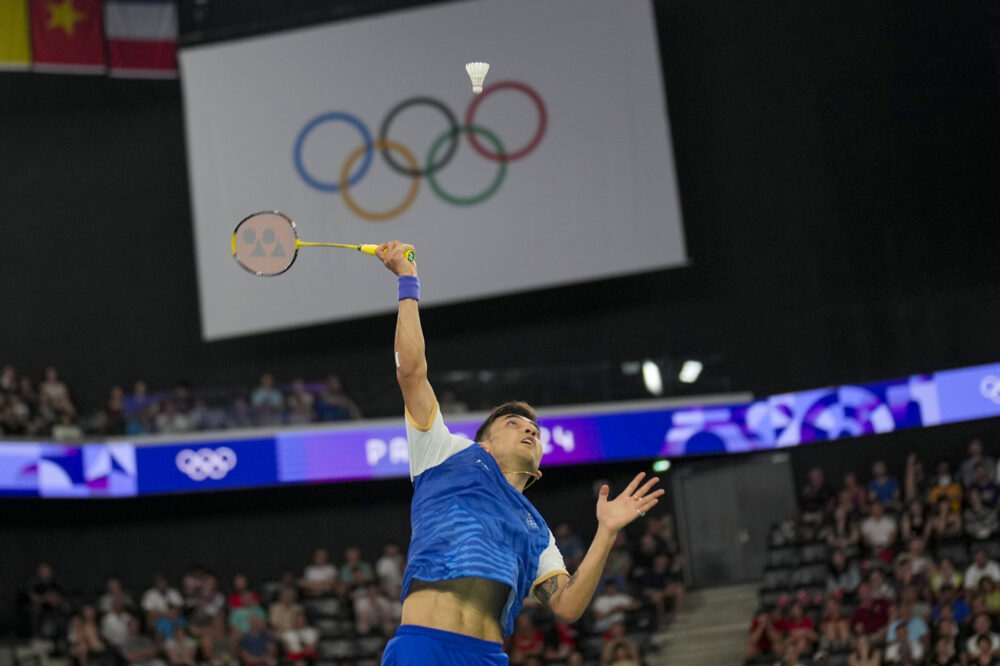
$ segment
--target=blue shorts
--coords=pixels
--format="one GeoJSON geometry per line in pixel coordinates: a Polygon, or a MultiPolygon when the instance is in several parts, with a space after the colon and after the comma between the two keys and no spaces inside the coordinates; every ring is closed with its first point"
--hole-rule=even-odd
{"type": "Polygon", "coordinates": [[[383,654],[382,666],[425,666],[429,665],[478,666],[507,666],[509,662],[501,644],[450,632],[412,625],[402,625],[397,630],[394,636],[387,644],[383,654]]]}

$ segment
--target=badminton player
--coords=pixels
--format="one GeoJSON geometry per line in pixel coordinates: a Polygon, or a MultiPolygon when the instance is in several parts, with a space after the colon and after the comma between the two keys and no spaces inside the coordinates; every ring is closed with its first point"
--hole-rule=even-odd
{"type": "Polygon", "coordinates": [[[496,407],[476,433],[474,442],[450,433],[442,418],[429,380],[418,308],[419,284],[412,246],[395,241],[379,246],[377,256],[398,278],[399,304],[395,343],[397,376],[404,398],[411,478],[414,488],[411,513],[412,535],[402,589],[402,624],[386,647],[382,664],[393,666],[437,664],[508,664],[501,642],[511,631],[524,598],[532,594],[562,620],[571,623],[580,617],[591,600],[618,531],[653,507],[664,490],[654,489],[656,477],[643,483],[644,474],[638,474],[619,497],[609,501],[609,486],[601,487],[596,509],[598,532],[576,572],[569,576],[553,536],[542,517],[522,493],[527,485],[541,477],[542,447],[534,410],[525,403],[513,402],[496,407]]]}

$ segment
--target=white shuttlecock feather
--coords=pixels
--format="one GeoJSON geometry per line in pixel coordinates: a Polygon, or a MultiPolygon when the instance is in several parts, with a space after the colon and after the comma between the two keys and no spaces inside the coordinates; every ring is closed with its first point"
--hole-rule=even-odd
{"type": "Polygon", "coordinates": [[[483,81],[489,69],[490,65],[484,62],[472,62],[465,65],[467,72],[472,82],[474,95],[482,92],[482,87],[483,81]]]}

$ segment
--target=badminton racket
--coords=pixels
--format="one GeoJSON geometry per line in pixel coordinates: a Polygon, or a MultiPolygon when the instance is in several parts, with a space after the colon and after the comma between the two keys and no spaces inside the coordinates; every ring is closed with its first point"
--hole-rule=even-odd
{"type": "MultiPolygon", "coordinates": [[[[295,262],[300,247],[331,247],[353,249],[375,257],[378,244],[346,244],[303,241],[299,239],[294,221],[286,215],[277,211],[263,211],[249,215],[238,223],[234,230],[231,241],[233,257],[240,266],[257,276],[277,276],[287,271],[295,262]]],[[[414,261],[414,254],[411,250],[407,257],[410,262],[414,261]]]]}

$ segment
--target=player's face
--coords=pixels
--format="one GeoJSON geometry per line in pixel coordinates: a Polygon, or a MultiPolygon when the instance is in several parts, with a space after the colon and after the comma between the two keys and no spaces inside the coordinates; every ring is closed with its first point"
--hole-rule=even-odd
{"type": "Polygon", "coordinates": [[[509,469],[519,469],[523,471],[534,471],[538,469],[542,455],[542,447],[539,429],[536,423],[522,416],[509,415],[500,418],[493,423],[488,441],[490,451],[500,464],[509,469]]]}

